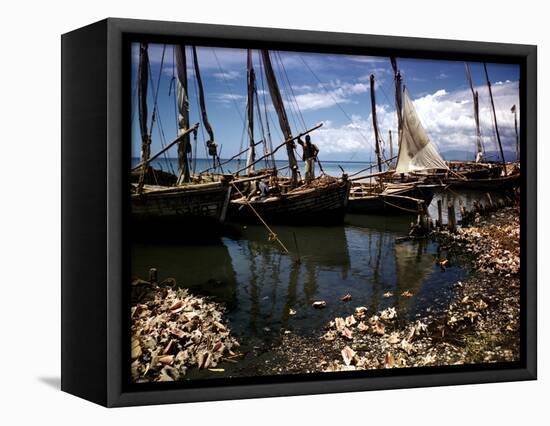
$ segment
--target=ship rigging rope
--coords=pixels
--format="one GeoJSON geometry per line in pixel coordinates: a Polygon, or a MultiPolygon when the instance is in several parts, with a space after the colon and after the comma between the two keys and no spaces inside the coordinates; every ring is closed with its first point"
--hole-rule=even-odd
{"type": "MultiPolygon", "coordinates": [[[[367,145],[371,145],[368,139],[363,133],[355,124],[351,117],[347,113],[337,100],[336,100],[331,92],[327,90],[322,82],[311,68],[303,58],[300,54],[299,57],[302,62],[311,73],[318,82],[320,86],[331,98],[335,104],[342,112],[346,117],[350,123],[353,127],[352,128],[356,130],[367,144],[367,145]]],[[[356,153],[352,154],[352,160],[353,158],[356,153]]],[[[372,151],[371,154],[372,156],[372,151]]]]}
{"type": "MultiPolygon", "coordinates": [[[[265,119],[266,123],[267,137],[267,146],[264,146],[265,153],[273,151],[273,146],[270,127],[269,126],[269,118],[267,110],[266,92],[265,87],[263,73],[263,66],[261,60],[259,60],[260,68],[260,79],[262,87],[262,98],[263,102],[265,119]]],[[[276,166],[274,157],[272,154],[271,158],[273,169],[276,166]]],[[[266,166],[268,163],[269,158],[266,158],[266,166]]],[[[258,102],[258,109],[260,109],[260,106],[258,102]]],[[[257,51],[259,58],[260,53],[257,51]]]]}
{"type": "MultiPolygon", "coordinates": [[[[165,147],[167,143],[161,119],[161,115],[157,114],[158,108],[158,97],[160,90],[160,86],[166,48],[166,45],[163,45],[163,50],[160,63],[159,74],[156,86],[152,78],[152,71],[150,63],[148,65],[149,79],[154,100],[153,105],[153,111],[151,119],[150,133],[149,137],[151,141],[152,139],[154,127],[154,123],[158,120],[158,127],[159,139],[161,148],[165,147]]],[[[164,152],[163,156],[171,172],[175,175],[175,172],[171,163],[169,160],[166,152],[164,152]]],[[[160,165],[162,171],[162,165],[160,165]]]]}
{"type": "MultiPolygon", "coordinates": [[[[281,92],[281,96],[284,96],[284,105],[289,113],[287,116],[289,116],[293,123],[295,129],[300,129],[296,117],[297,115],[294,109],[294,105],[289,95],[289,91],[287,87],[287,84],[284,78],[282,78],[282,74],[279,68],[273,70],[276,74],[276,79],[281,85],[283,89],[281,92]]],[[[274,61],[273,61],[276,65],[278,62],[278,58],[275,51],[273,57],[274,61]]]]}
{"type": "Polygon", "coordinates": [[[414,213],[418,213],[418,211],[399,206],[392,203],[384,199],[383,202],[388,205],[394,208],[395,208],[408,212],[414,213]]]}
{"type": "Polygon", "coordinates": [[[226,77],[226,73],[222,67],[214,48],[211,48],[214,57],[218,67],[222,80],[229,91],[231,96],[231,99],[236,110],[242,122],[247,123],[242,113],[236,100],[237,96],[232,89],[226,77]]]}
{"type": "MultiPolygon", "coordinates": [[[[205,151],[205,159],[208,161],[209,156],[207,147],[206,146],[206,137],[204,131],[204,127],[201,114],[198,114],[198,119],[201,124],[200,128],[201,132],[202,140],[202,144],[205,151]]],[[[197,105],[199,105],[198,84],[195,78],[193,79],[194,85],[193,85],[196,104],[197,105]]],[[[195,156],[194,161],[193,169],[195,173],[197,156],[195,156]]]]}
{"type": "Polygon", "coordinates": [[[286,80],[290,93],[289,95],[294,102],[297,111],[299,115],[299,118],[303,126],[304,131],[308,129],[308,126],[303,116],[302,112],[300,108],[294,91],[287,72],[282,59],[280,52],[275,52],[281,67],[282,73],[286,80]]]}
{"type": "Polygon", "coordinates": [[[151,76],[152,75],[150,63],[149,64],[149,74],[154,95],[153,110],[151,120],[150,132],[149,137],[151,138],[155,121],[156,121],[157,110],[158,104],[158,95],[160,90],[160,84],[162,73],[166,48],[166,44],[164,44],[161,59],[159,72],[156,89],[153,84],[151,76]]]}
{"type": "MultiPolygon", "coordinates": [[[[265,88],[265,83],[264,79],[265,73],[265,68],[262,60],[260,51],[258,51],[259,60],[260,68],[260,77],[262,84],[262,92],[264,107],[264,114],[266,118],[266,126],[268,131],[269,143],[269,150],[273,165],[273,168],[277,168],[276,165],[276,161],[273,152],[273,146],[270,123],[271,121],[271,125],[275,129],[276,135],[280,140],[285,140],[285,137],[282,132],[279,126],[275,121],[273,117],[275,113],[274,107],[272,113],[268,114],[267,94],[268,92],[265,88]]],[[[290,169],[287,169],[287,176],[290,169]]],[[[279,171],[284,168],[278,168],[279,171]]]]}

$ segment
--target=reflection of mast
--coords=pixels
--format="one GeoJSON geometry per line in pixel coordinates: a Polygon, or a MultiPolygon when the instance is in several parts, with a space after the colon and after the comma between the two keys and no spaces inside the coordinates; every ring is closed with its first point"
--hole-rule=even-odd
{"type": "Polygon", "coordinates": [[[184,132],[189,128],[189,109],[188,90],[187,63],[186,54],[184,45],[176,45],[174,48],[175,52],[177,79],[177,96],[178,118],[178,134],[181,138],[181,142],[179,142],[178,147],[179,182],[190,182],[189,154],[191,153],[190,135],[184,132]]]}
{"type": "Polygon", "coordinates": [[[465,70],[467,79],[472,93],[474,106],[474,117],[476,129],[476,162],[482,161],[483,154],[482,149],[481,134],[480,130],[479,113],[479,109],[478,92],[474,88],[472,80],[471,73],[469,65],[465,62],[465,70]]]}
{"type": "Polygon", "coordinates": [[[288,327],[288,322],[290,314],[289,311],[292,307],[293,310],[296,306],[297,300],[297,287],[300,274],[300,263],[290,259],[291,264],[288,281],[287,293],[287,297],[286,302],[283,307],[283,311],[281,317],[281,325],[284,329],[288,327]]]}
{"type": "Polygon", "coordinates": [[[254,242],[250,241],[248,243],[248,247],[250,263],[250,277],[249,282],[250,306],[250,325],[251,329],[255,332],[257,331],[257,318],[260,313],[261,315],[260,308],[259,296],[258,287],[258,279],[256,269],[255,254],[253,251],[254,242]]]}
{"type": "Polygon", "coordinates": [[[293,138],[291,131],[290,126],[274,71],[272,65],[269,52],[268,50],[263,50],[261,51],[265,72],[266,78],[273,105],[277,113],[283,136],[287,142],[286,147],[289,165],[292,175],[292,185],[295,186],[298,181],[298,168],[296,159],[294,153],[294,144],[292,140],[293,138]]]}
{"type": "MultiPolygon", "coordinates": [[[[394,244],[396,276],[397,281],[396,286],[398,294],[395,295],[399,297],[401,293],[408,290],[415,295],[422,289],[426,278],[433,270],[434,266],[433,258],[429,255],[425,255],[425,250],[426,246],[425,242],[419,241],[415,243],[406,243],[394,244]]],[[[400,301],[407,304],[411,299],[400,301]]]]}
{"type": "Polygon", "coordinates": [[[491,85],[488,74],[487,67],[486,63],[484,63],[484,68],[486,79],[487,84],[489,92],[492,110],[495,128],[497,140],[502,160],[503,168],[503,172],[506,177],[507,172],[506,169],[506,164],[503,152],[498,125],[497,120],[496,113],[493,96],[491,85]]]}

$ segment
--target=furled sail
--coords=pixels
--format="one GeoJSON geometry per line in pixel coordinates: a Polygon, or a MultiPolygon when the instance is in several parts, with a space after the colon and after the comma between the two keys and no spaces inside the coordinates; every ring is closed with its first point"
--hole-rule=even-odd
{"type": "Polygon", "coordinates": [[[403,113],[402,111],[403,127],[400,137],[398,158],[396,168],[396,173],[407,173],[417,171],[439,169],[448,169],[448,167],[428,138],[417,114],[413,104],[406,89],[405,88],[403,99],[403,113]]]}
{"type": "Polygon", "coordinates": [[[187,66],[186,53],[184,45],[175,45],[176,70],[177,78],[177,96],[178,118],[178,135],[182,137],[178,145],[178,162],[180,174],[179,179],[179,183],[184,182],[189,182],[190,178],[189,155],[191,151],[190,135],[186,132],[189,127],[189,112],[188,89],[187,66]]]}

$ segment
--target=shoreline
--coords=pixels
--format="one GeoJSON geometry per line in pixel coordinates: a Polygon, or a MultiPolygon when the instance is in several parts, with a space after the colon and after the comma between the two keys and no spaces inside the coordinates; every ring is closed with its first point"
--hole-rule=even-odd
{"type": "MultiPolygon", "coordinates": [[[[399,313],[391,307],[379,312],[373,312],[349,302],[348,316],[333,319],[323,329],[314,331],[312,337],[303,337],[286,330],[281,330],[280,338],[268,346],[247,351],[245,341],[240,351],[230,351],[240,345],[230,333],[227,321],[223,316],[224,307],[205,298],[193,296],[186,290],[174,290],[156,286],[156,299],[153,310],[162,306],[168,318],[172,318],[173,299],[199,300],[198,306],[214,314],[225,330],[213,329],[213,340],[227,339],[230,352],[218,354],[210,343],[202,344],[200,339],[195,342],[197,351],[181,356],[188,335],[180,337],[180,346],[166,349],[169,339],[165,336],[159,342],[159,353],[149,347],[150,357],[132,358],[135,379],[139,381],[174,380],[190,380],[194,378],[235,377],[378,369],[470,364],[518,361],[520,356],[519,339],[519,207],[515,205],[473,217],[470,226],[459,228],[455,234],[444,230],[433,231],[429,238],[437,242],[445,257],[437,260],[442,269],[456,263],[468,269],[468,277],[453,284],[451,304],[434,317],[429,310],[411,322],[399,317],[399,313]],[[160,302],[158,294],[169,298],[172,302],[160,302]],[[160,363],[160,355],[173,355],[173,359],[167,358],[160,363]],[[206,370],[216,373],[210,375],[206,370]]],[[[415,295],[406,291],[400,296],[411,297],[415,295]]],[[[133,319],[131,332],[134,336],[135,328],[133,319]]],[[[137,280],[150,286],[150,282],[137,280]]],[[[194,333],[188,328],[185,333],[194,333]]]]}
{"type": "MultiPolygon", "coordinates": [[[[286,372],[291,373],[343,371],[489,363],[518,361],[520,357],[520,322],[519,235],[519,206],[500,208],[486,215],[476,214],[471,226],[461,228],[454,234],[444,231],[435,231],[429,236],[440,244],[442,250],[447,250],[447,259],[438,259],[443,268],[451,258],[469,268],[469,276],[464,280],[454,284],[452,302],[436,319],[428,315],[409,322],[402,322],[392,308],[379,312],[369,312],[359,307],[347,317],[336,318],[328,324],[319,339],[306,339],[291,335],[283,337],[281,345],[274,349],[282,356],[287,355],[290,368],[286,372]]],[[[275,369],[271,369],[267,374],[276,374],[275,369]]]]}

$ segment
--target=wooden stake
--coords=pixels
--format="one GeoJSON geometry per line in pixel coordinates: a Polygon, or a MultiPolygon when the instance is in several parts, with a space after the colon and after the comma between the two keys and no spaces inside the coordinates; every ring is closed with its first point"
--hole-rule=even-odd
{"type": "Polygon", "coordinates": [[[149,282],[153,284],[156,284],[158,281],[158,272],[156,268],[150,268],[149,271],[149,282]]]}
{"type": "Polygon", "coordinates": [[[450,202],[448,204],[448,228],[450,232],[456,232],[456,217],[455,212],[454,203],[450,202]]]}
{"type": "Polygon", "coordinates": [[[241,196],[242,197],[244,197],[245,201],[248,206],[266,228],[268,230],[270,239],[272,239],[276,240],[283,249],[285,253],[289,253],[288,249],[286,247],[278,237],[272,230],[256,210],[252,205],[246,198],[244,195],[238,188],[235,184],[231,183],[231,184],[234,188],[241,196]]]}

